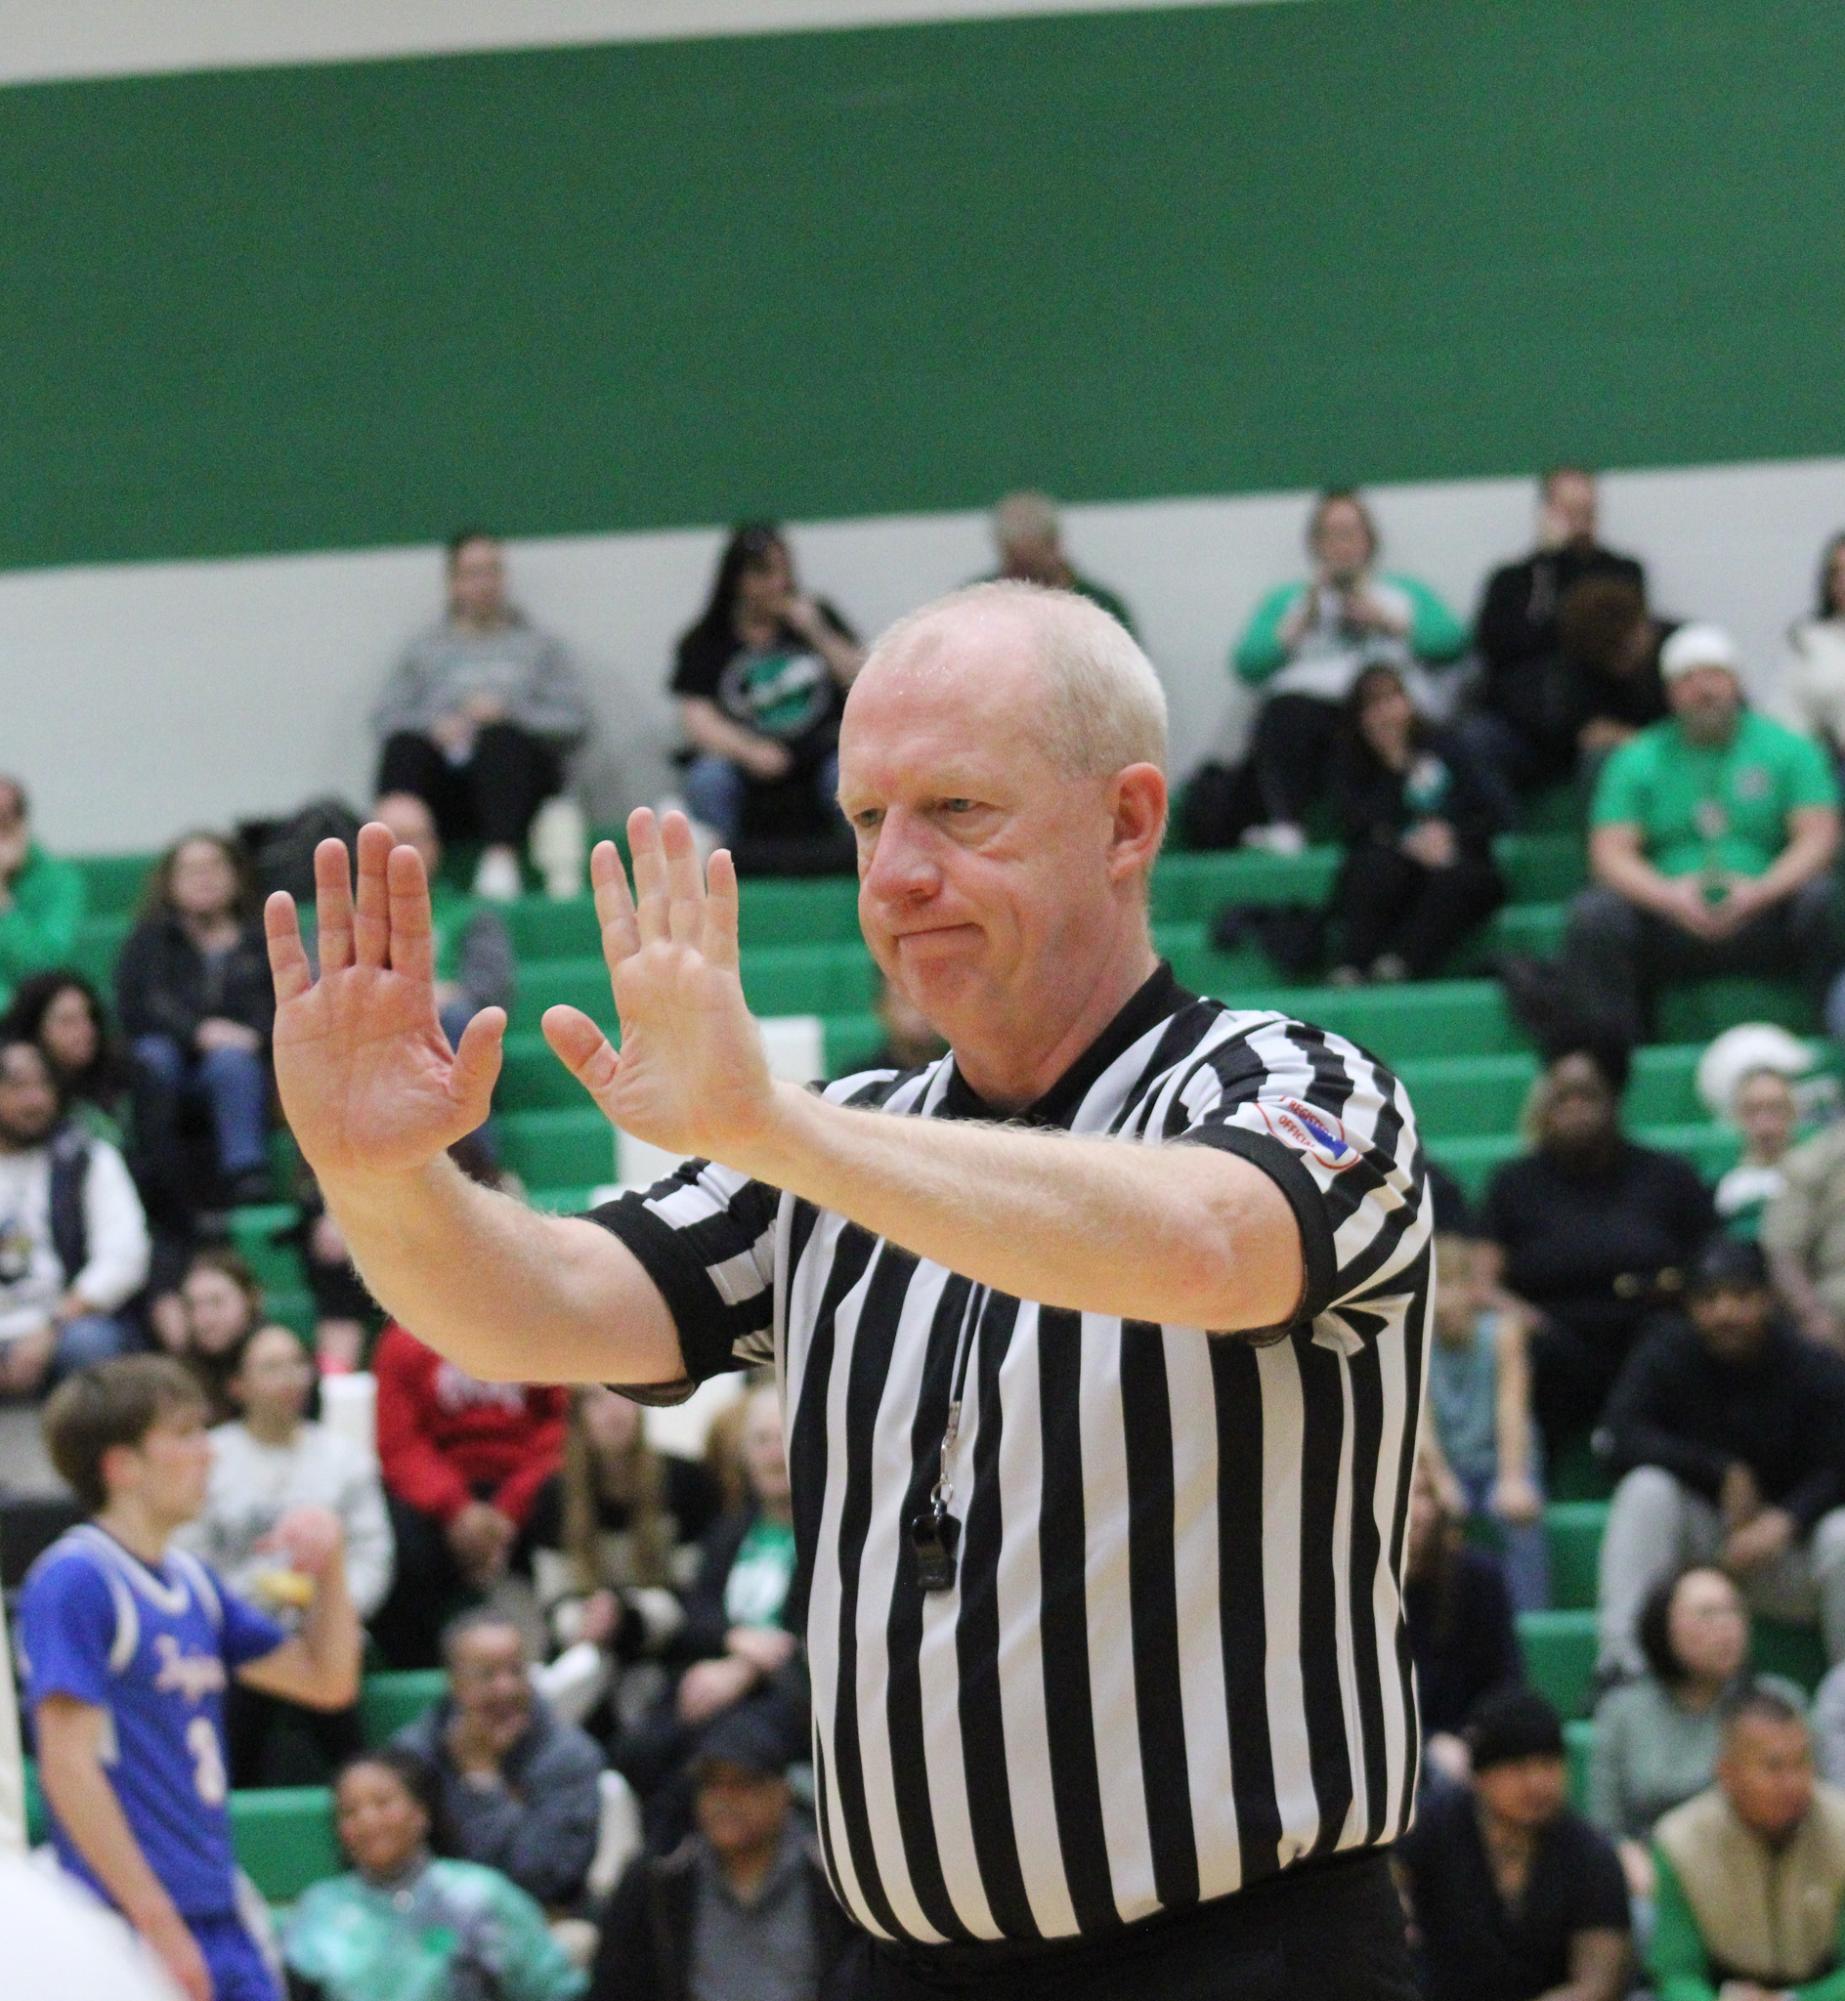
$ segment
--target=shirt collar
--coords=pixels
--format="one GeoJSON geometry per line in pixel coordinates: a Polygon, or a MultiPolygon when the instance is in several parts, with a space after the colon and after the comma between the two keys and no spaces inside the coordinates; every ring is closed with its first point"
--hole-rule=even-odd
{"type": "Polygon", "coordinates": [[[940,1116],[1062,1128],[1067,1127],[1087,1094],[1104,1071],[1147,1032],[1194,999],[1177,981],[1168,962],[1162,960],[1096,1039],[1036,1101],[1021,1110],[1008,1113],[993,1108],[967,1083],[954,1057],[949,1058],[949,1076],[941,1104],[940,1116]]]}

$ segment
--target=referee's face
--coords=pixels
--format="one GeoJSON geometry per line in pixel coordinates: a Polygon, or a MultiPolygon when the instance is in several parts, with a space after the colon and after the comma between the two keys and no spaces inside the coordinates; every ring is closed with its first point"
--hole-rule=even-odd
{"type": "Polygon", "coordinates": [[[1061,1047],[1090,995],[1118,988],[1125,967],[1129,983],[1087,1033],[1091,1040],[1152,965],[1139,880],[1150,857],[1123,840],[1119,777],[1074,778],[1053,763],[1042,744],[1048,695],[1029,623],[990,615],[930,628],[898,658],[874,663],[854,686],[840,734],[840,803],[857,840],[861,928],[880,969],[948,1040],[978,1088],[1028,1101],[1056,1079],[1033,1074],[1034,1054],[1061,1047]]]}

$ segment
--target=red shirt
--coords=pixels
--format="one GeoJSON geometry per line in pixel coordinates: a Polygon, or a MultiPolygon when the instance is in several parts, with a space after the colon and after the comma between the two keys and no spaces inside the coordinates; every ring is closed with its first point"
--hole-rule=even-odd
{"type": "Polygon", "coordinates": [[[565,1388],[480,1382],[391,1321],[382,1332],[371,1364],[377,1381],[377,1445],[384,1484],[398,1499],[446,1524],[473,1500],[481,1497],[522,1526],[539,1490],[561,1468],[567,1405],[565,1388]]]}

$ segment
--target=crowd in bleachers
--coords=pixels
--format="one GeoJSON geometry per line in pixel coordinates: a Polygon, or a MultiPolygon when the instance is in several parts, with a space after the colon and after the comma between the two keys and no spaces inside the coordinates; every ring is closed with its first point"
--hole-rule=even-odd
{"type": "MultiPolygon", "coordinates": [[[[1845,1025],[1837,859],[1845,710],[1845,536],[1825,547],[1818,594],[1753,703],[1728,636],[1654,610],[1641,561],[1600,545],[1594,478],[1568,467],[1541,482],[1537,547],[1486,580],[1471,630],[1424,582],[1389,569],[1364,495],[1327,491],[1307,522],[1308,570],[1255,605],[1230,665],[1260,700],[1242,761],[1214,765],[1179,743],[1174,846],[1219,856],[1218,976],[1318,985],[1306,1013],[1487,966],[1536,1059],[1514,1149],[1483,1165],[1426,1119],[1439,1262],[1427,1433],[1404,1557],[1427,1749],[1422,1822],[1401,1853],[1405,1898],[1432,1997],[1619,1996],[1645,1965],[1662,1996],[1845,1993],[1845,1801],[1812,1777],[1845,1783],[1845,1130],[1828,1083],[1845,1025]],[[1657,1040],[1675,991],[1727,979],[1697,1075],[1702,1154],[1662,1143],[1631,1100],[1693,1085],[1657,1040]],[[1519,835],[1587,856],[1568,914],[1540,935],[1519,928],[1519,835]],[[1718,1893],[1726,1876],[1766,1882],[1762,1923],[1718,1893]]],[[[319,2001],[449,1993],[432,1939],[503,1969],[506,1996],[717,1994],[728,1954],[785,2001],[817,1994],[837,1930],[808,1839],[799,1583],[775,1396],[753,1388],[715,1418],[703,1460],[657,1450],[639,1408],[614,1393],[481,1383],[378,1314],[275,1119],[259,888],[299,885],[300,838],[341,822],[323,805],[258,830],[185,832],[152,866],[108,978],[85,956],[85,872],[34,829],[24,780],[0,778],[0,1397],[32,1401],[87,1364],[149,1348],[181,1362],[213,1424],[211,1489],[187,1544],[288,1623],[305,1587],[267,1542],[290,1507],[332,1508],[377,1678],[356,1703],[329,1713],[238,1690],[228,1720],[233,1786],[327,1785],[345,1867],[295,1904],[280,1946],[300,1995],[319,2001]],[[286,1274],[287,1324],[269,1316],[259,1270],[286,1274]],[[379,1727],[392,1688],[421,1706],[379,1727]]],[[[569,788],[589,695],[563,648],[513,604],[500,543],[468,530],[447,549],[448,604],[381,692],[373,811],[421,854],[432,884],[442,1029],[514,1002],[544,923],[533,881],[580,923],[586,825],[569,788]]],[[[802,590],[787,536],[761,521],[735,530],[665,683],[684,730],[680,792],[701,833],[759,876],[850,872],[851,842],[832,801],[840,709],[865,652],[845,611],[802,590]]],[[[1130,624],[1122,600],[1077,569],[1050,501],[1018,493],[995,511],[996,576],[1082,592],[1130,624]]],[[[925,1061],[937,1047],[902,995],[884,991],[852,1057],[925,1061]]],[[[533,1164],[497,1115],[463,1144],[469,1172],[507,1186],[533,1164]]],[[[542,1172],[541,1192],[612,1176],[542,1172]]]]}

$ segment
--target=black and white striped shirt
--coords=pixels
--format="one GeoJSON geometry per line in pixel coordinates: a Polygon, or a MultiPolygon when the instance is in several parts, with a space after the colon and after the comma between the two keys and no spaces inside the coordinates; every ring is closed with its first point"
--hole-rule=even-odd
{"type": "MultiPolygon", "coordinates": [[[[1408,1486],[1417,1440],[1431,1299],[1430,1225],[1420,1147],[1403,1087],[1354,1043],[1269,1012],[1238,1012],[1183,991],[1163,966],[1056,1086],[1014,1122],[1142,1143],[1202,1142],[1240,1155],[1270,1172],[1298,1216],[1309,1278],[1297,1323],[1255,1340],[1057,1309],[990,1292],[771,1188],[700,1162],[596,1214],[640,1256],[675,1314],[690,1380],[773,1357],[780,1373],[813,1686],[820,1829],[829,1872],[846,1909],[873,1934],[925,1943],[1082,1936],[1230,1893],[1306,1857],[1387,1842],[1408,1825],[1420,1740],[1401,1596],[1408,1486]],[[966,1395],[951,1470],[963,1540],[953,1588],[922,1592],[905,1534],[935,1481],[958,1348],[966,1348],[966,1395]]],[[[917,1073],[870,1072],[831,1086],[829,1098],[910,1117],[994,1118],[946,1058],[917,1073]]]]}

